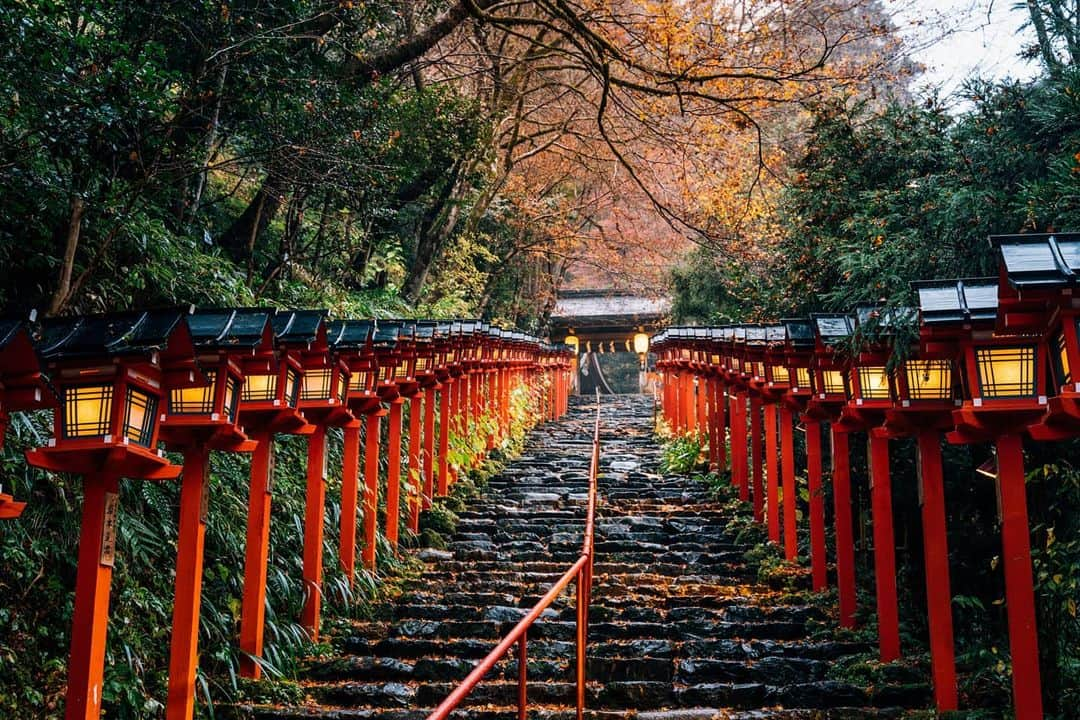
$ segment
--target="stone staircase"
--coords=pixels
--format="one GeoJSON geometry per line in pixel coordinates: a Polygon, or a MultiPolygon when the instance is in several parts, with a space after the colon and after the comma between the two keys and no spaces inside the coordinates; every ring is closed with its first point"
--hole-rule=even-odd
{"type": "MultiPolygon", "coordinates": [[[[872,718],[902,716],[904,706],[927,707],[931,692],[921,679],[899,675],[896,683],[866,688],[826,679],[830,665],[840,658],[869,650],[864,644],[810,639],[807,624],[827,617],[827,610],[756,582],[757,569],[744,559],[750,546],[728,536],[728,519],[694,480],[659,475],[660,450],[651,438],[652,398],[621,396],[603,398],[601,479],[593,601],[590,614],[587,706],[590,717],[637,717],[646,720],[703,720],[707,718],[872,718]]],[[[354,624],[350,636],[338,638],[339,657],[312,663],[303,679],[310,703],[297,708],[246,708],[244,716],[260,720],[351,719],[422,720],[545,592],[580,554],[587,486],[593,405],[578,399],[566,419],[535,430],[525,453],[492,481],[487,494],[464,512],[449,551],[422,551],[427,567],[420,579],[388,611],[389,620],[354,624]]],[[[567,592],[529,632],[530,717],[574,717],[574,592],[567,592]]],[[[458,714],[482,720],[516,717],[516,660],[508,657],[476,688],[458,714]]]]}

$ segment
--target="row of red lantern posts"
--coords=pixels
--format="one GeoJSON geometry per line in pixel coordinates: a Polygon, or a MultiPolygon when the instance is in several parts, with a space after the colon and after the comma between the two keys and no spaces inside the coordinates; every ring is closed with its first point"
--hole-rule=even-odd
{"type": "Polygon", "coordinates": [[[1073,294],[1080,282],[1080,234],[994,236],[989,240],[1000,261],[1000,277],[916,282],[919,310],[859,307],[854,315],[824,314],[761,325],[670,328],[651,339],[662,377],[661,399],[665,422],[677,432],[707,435],[711,469],[729,470],[743,500],[752,500],[755,518],[767,523],[769,540],[782,544],[788,561],[797,557],[796,481],[793,427],[797,417],[805,431],[812,583],[818,591],[827,586],[822,424],[829,425],[839,614],[842,626],[854,626],[856,602],[849,443],[851,432],[867,433],[880,660],[887,663],[900,657],[891,487],[889,473],[889,440],[908,437],[916,438],[934,698],[939,711],[957,709],[957,695],[942,465],[941,437],[955,444],[994,443],[997,467],[979,469],[996,480],[998,497],[1015,713],[1020,720],[1043,717],[1022,440],[1055,441],[1080,436],[1080,383],[1070,370],[1080,366],[1080,297],[1073,294]],[[902,329],[918,325],[917,340],[907,341],[902,329]]]}
{"type": "MultiPolygon", "coordinates": [[[[47,447],[29,451],[27,460],[36,467],[82,475],[84,491],[65,718],[90,719],[100,715],[110,582],[115,558],[120,478],[166,481],[180,478],[179,536],[166,718],[184,720],[193,716],[205,525],[210,504],[210,451],[252,453],[240,632],[241,674],[260,676],[273,485],[273,443],[278,434],[307,436],[308,450],[303,553],[304,602],[301,623],[315,640],[320,620],[327,433],[330,427],[344,430],[339,561],[350,582],[354,579],[358,509],[362,520],[361,563],[375,568],[381,421],[388,419],[385,538],[396,548],[401,520],[403,403],[410,403],[407,452],[408,526],[414,533],[433,496],[445,495],[463,468],[451,460],[450,436],[473,435],[470,447],[486,448],[461,465],[475,465],[510,433],[512,393],[527,387],[534,419],[552,420],[567,411],[571,349],[477,321],[411,321],[330,320],[323,310],[280,312],[261,309],[151,311],[36,321],[0,320],[0,430],[6,429],[11,412],[54,408],[55,428],[47,447]],[[172,464],[159,446],[183,454],[183,465],[172,464]]],[[[16,519],[26,506],[0,490],[0,518],[16,519]]]]}

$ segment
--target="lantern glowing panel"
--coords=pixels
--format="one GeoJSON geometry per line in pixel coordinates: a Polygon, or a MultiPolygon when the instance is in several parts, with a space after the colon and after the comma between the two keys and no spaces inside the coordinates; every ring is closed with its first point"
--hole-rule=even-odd
{"type": "Polygon", "coordinates": [[[335,395],[333,385],[334,374],[332,368],[309,369],[304,373],[302,389],[300,399],[305,401],[314,400],[325,400],[335,395]]]}
{"type": "Polygon", "coordinates": [[[242,400],[246,402],[260,402],[271,401],[275,399],[277,394],[277,384],[278,378],[276,374],[250,374],[245,377],[242,393],[242,400]]]}
{"type": "Polygon", "coordinates": [[[907,388],[908,400],[951,400],[953,395],[952,362],[942,359],[926,359],[924,360],[909,360],[904,365],[904,370],[907,388]]]}
{"type": "Polygon", "coordinates": [[[633,344],[634,352],[639,355],[646,354],[649,350],[649,336],[643,332],[637,332],[633,337],[633,344]]]}
{"type": "Polygon", "coordinates": [[[63,437],[70,439],[93,437],[103,437],[109,433],[111,421],[113,401],[113,385],[92,385],[70,386],[62,390],[64,410],[62,416],[63,437]]]}
{"type": "Polygon", "coordinates": [[[845,386],[843,374],[840,370],[831,369],[821,370],[822,387],[820,391],[826,394],[835,395],[840,395],[845,393],[845,386]]]}
{"type": "Polygon", "coordinates": [[[882,366],[859,366],[858,371],[858,381],[860,394],[863,399],[886,400],[890,398],[889,374],[886,368],[882,366]]]}
{"type": "Polygon", "coordinates": [[[152,396],[147,393],[129,386],[127,391],[125,420],[123,430],[126,437],[131,441],[143,447],[149,447],[153,436],[153,428],[157,405],[157,398],[152,396]]]}
{"type": "Polygon", "coordinates": [[[1072,384],[1073,380],[1071,372],[1071,365],[1068,354],[1068,346],[1066,337],[1064,333],[1059,333],[1054,339],[1051,349],[1053,354],[1054,368],[1058,385],[1063,386],[1072,384]]]}
{"type": "Polygon", "coordinates": [[[809,368],[805,367],[795,367],[796,386],[797,388],[808,389],[811,387],[810,373],[809,368]]]}
{"type": "Polygon", "coordinates": [[[213,370],[208,370],[204,372],[210,384],[202,387],[193,387],[175,388],[170,391],[168,402],[169,414],[186,415],[208,414],[213,412],[214,398],[216,390],[216,384],[217,372],[213,370]]]}
{"type": "Polygon", "coordinates": [[[781,384],[788,384],[790,381],[790,373],[788,367],[781,365],[770,365],[771,382],[781,384]]]}
{"type": "Polygon", "coordinates": [[[975,347],[975,357],[978,376],[979,391],[984,398],[1022,398],[1037,396],[1036,371],[1037,349],[1035,345],[1018,345],[1018,346],[975,347]]]}

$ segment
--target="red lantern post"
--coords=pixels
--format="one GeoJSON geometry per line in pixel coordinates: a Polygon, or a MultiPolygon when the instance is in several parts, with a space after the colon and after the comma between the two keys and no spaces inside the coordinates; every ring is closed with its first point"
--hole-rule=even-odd
{"type": "MultiPolygon", "coordinates": [[[[837,355],[834,346],[852,333],[854,322],[850,316],[837,314],[816,314],[811,317],[815,332],[815,347],[812,366],[813,391],[802,416],[806,430],[811,546],[812,577],[814,590],[823,590],[827,585],[827,569],[821,437],[821,422],[835,423],[847,398],[846,377],[846,365],[837,355]]],[[[853,548],[850,509],[850,481],[847,456],[848,450],[846,435],[833,431],[831,435],[833,450],[834,487],[839,480],[839,493],[844,500],[846,521],[841,527],[838,517],[837,533],[838,550],[844,559],[839,563],[848,566],[842,574],[850,581],[842,591],[848,603],[854,595],[853,548]],[[838,467],[841,472],[838,478],[835,472],[838,467]]]]}
{"type": "Polygon", "coordinates": [[[250,452],[256,448],[239,426],[239,404],[244,376],[243,360],[249,355],[273,355],[274,345],[269,313],[261,310],[226,309],[199,311],[186,318],[198,357],[179,358],[177,364],[169,369],[180,377],[187,373],[202,377],[202,384],[165,388],[167,401],[161,416],[160,438],[168,449],[183,453],[174,601],[166,714],[167,720],[190,720],[194,712],[202,581],[203,577],[205,528],[209,506],[209,451],[250,452]]]}
{"type": "Polygon", "coordinates": [[[805,412],[812,394],[812,386],[810,364],[816,341],[813,325],[809,321],[800,319],[785,319],[781,321],[785,328],[786,340],[784,354],[790,381],[789,388],[784,395],[779,415],[780,433],[785,557],[790,562],[794,562],[798,556],[797,517],[797,495],[793,429],[794,415],[805,412]]]}
{"type": "Polygon", "coordinates": [[[936,705],[940,712],[957,708],[957,693],[945,517],[945,505],[940,440],[940,432],[955,424],[953,404],[956,361],[963,354],[963,341],[970,333],[973,326],[992,327],[997,313],[997,288],[993,279],[957,281],[932,281],[913,284],[919,297],[920,315],[920,349],[918,361],[907,361],[899,386],[909,394],[937,396],[942,399],[918,403],[898,392],[901,406],[896,414],[888,417],[887,426],[895,435],[914,419],[919,423],[909,430],[918,440],[920,493],[922,509],[932,667],[936,705]],[[932,412],[941,406],[952,412],[939,414],[932,412]]]}
{"type": "Polygon", "coordinates": [[[347,367],[349,375],[346,404],[354,419],[343,426],[343,454],[339,562],[350,585],[355,577],[356,538],[359,489],[361,429],[365,421],[359,420],[381,412],[381,404],[376,392],[377,372],[372,344],[375,323],[365,320],[330,321],[327,328],[328,345],[338,359],[347,367]]]}
{"type": "Polygon", "coordinates": [[[256,678],[261,677],[261,665],[254,659],[262,656],[273,470],[273,437],[275,433],[310,435],[315,430],[297,409],[303,380],[303,366],[300,353],[312,343],[325,316],[320,310],[303,313],[284,313],[271,319],[278,348],[277,358],[272,353],[256,354],[246,358],[239,410],[240,422],[256,445],[251,463],[243,593],[241,607],[240,648],[242,652],[240,670],[243,677],[256,678]]]}
{"type": "MultiPolygon", "coordinates": [[[[881,430],[892,407],[894,394],[888,364],[891,353],[891,332],[896,320],[912,315],[910,311],[882,311],[874,306],[863,306],[858,309],[858,326],[866,339],[876,336],[877,340],[868,344],[854,361],[849,371],[848,400],[834,426],[836,433],[864,432],[868,433],[871,498],[875,562],[876,610],[878,618],[879,656],[884,663],[900,658],[895,569],[895,549],[893,533],[891,491],[889,473],[888,439],[881,430]]],[[[841,588],[841,625],[854,626],[854,573],[841,572],[842,566],[838,549],[838,583],[841,588]]],[[[838,484],[837,497],[837,531],[839,544],[842,504],[838,484]]],[[[845,468],[838,464],[833,476],[843,476],[845,468]]],[[[838,459],[843,455],[834,446],[838,459]]],[[[844,528],[850,524],[850,520],[844,520],[844,528]]]]}
{"type": "Polygon", "coordinates": [[[72,629],[65,718],[87,720],[100,717],[110,584],[115,559],[120,477],[167,481],[179,476],[180,466],[171,465],[157,447],[163,388],[200,382],[194,372],[171,374],[164,368],[193,358],[194,350],[183,311],[156,311],[46,320],[41,327],[37,351],[60,398],[53,437],[47,447],[27,452],[28,463],[39,468],[83,475],[84,493],[72,629]]]}

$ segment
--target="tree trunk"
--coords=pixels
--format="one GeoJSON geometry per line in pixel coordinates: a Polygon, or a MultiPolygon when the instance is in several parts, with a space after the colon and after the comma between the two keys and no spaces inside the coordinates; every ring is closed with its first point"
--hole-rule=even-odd
{"type": "Polygon", "coordinates": [[[59,314],[64,308],[70,295],[73,270],[81,232],[81,225],[85,210],[85,201],[77,195],[72,197],[71,204],[71,211],[67,230],[65,248],[56,290],[53,295],[46,313],[47,317],[59,314]]]}
{"type": "Polygon", "coordinates": [[[463,163],[459,161],[452,170],[452,179],[447,184],[437,200],[425,215],[418,229],[415,257],[403,288],[403,294],[406,299],[414,303],[418,300],[432,265],[446,241],[454,231],[461,217],[461,202],[467,183],[464,178],[469,174],[463,170],[463,163]]]}
{"type": "Polygon", "coordinates": [[[1037,0],[1027,0],[1027,6],[1033,27],[1036,32],[1037,40],[1044,63],[1051,74],[1056,77],[1060,74],[1061,66],[1059,61],[1055,54],[1042,10],[1037,0]]]}
{"type": "Polygon", "coordinates": [[[275,217],[283,202],[283,178],[271,169],[249,206],[220,238],[219,244],[235,261],[252,266],[254,251],[262,234],[269,223],[275,217]]]}

